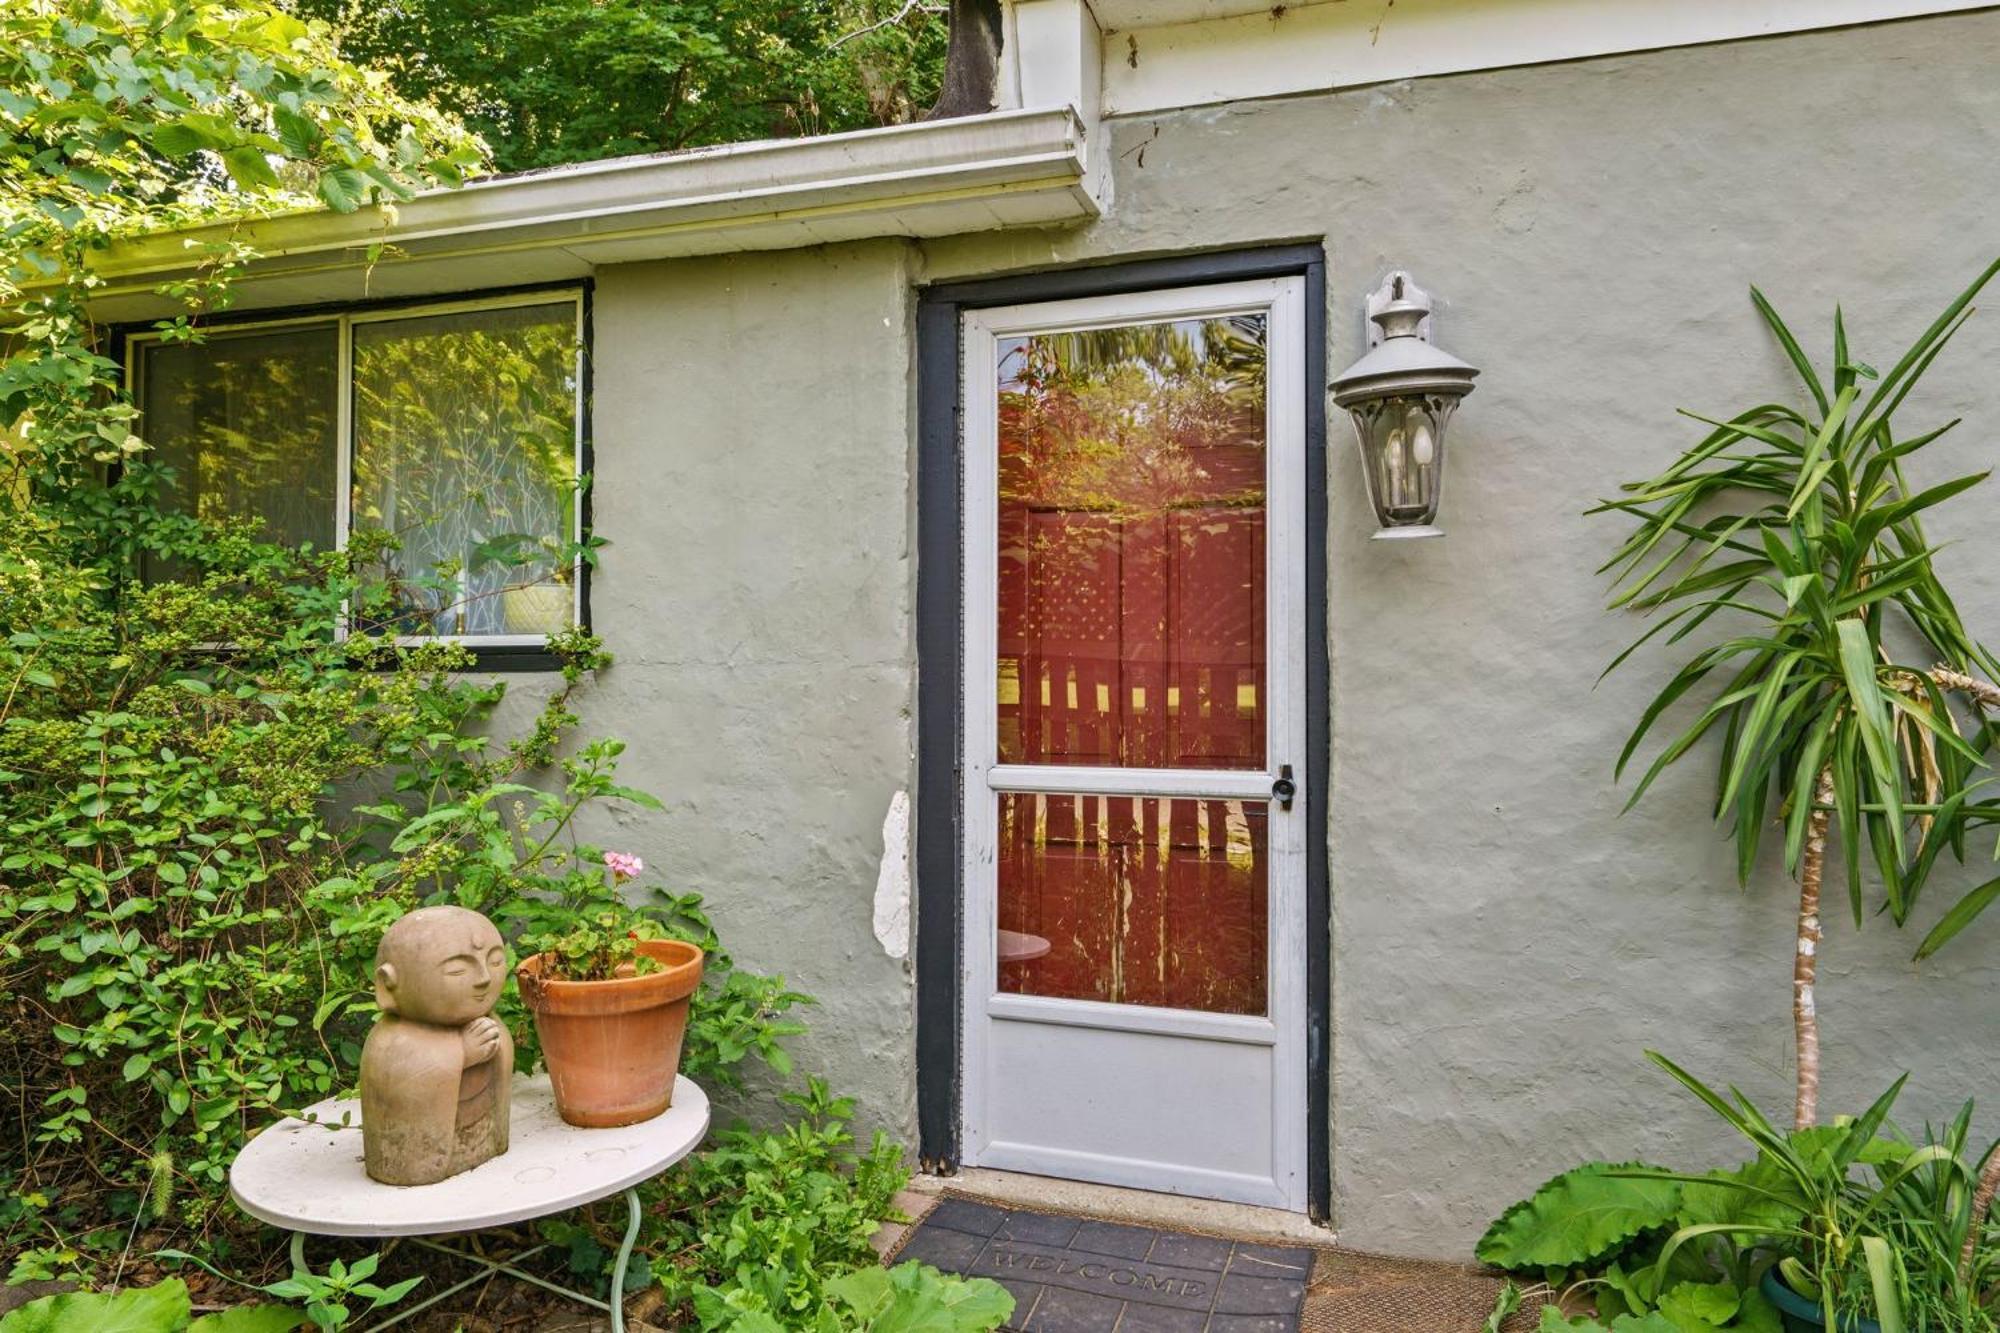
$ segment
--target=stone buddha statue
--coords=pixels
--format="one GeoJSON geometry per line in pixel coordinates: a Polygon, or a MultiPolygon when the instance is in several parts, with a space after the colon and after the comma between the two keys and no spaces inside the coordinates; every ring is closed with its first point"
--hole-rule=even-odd
{"type": "Polygon", "coordinates": [[[378,947],[374,980],[380,1016],[365,1042],[360,1074],[365,1167],[370,1178],[392,1185],[426,1185],[459,1174],[507,1150],[514,1045],[507,1030],[491,1016],[507,976],[501,935],[486,917],[468,909],[441,905],[410,912],[389,928],[378,947]]]}

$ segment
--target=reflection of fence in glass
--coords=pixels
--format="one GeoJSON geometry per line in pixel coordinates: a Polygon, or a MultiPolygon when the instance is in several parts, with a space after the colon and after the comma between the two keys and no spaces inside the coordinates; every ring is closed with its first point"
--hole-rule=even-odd
{"type": "Polygon", "coordinates": [[[999,757],[1002,762],[1157,767],[1248,768],[1264,763],[1265,316],[1241,316],[1010,338],[999,349],[999,757]]]}
{"type": "Polygon", "coordinates": [[[998,926],[1049,940],[1050,952],[1032,961],[1001,964],[999,986],[1003,992],[1260,1016],[1266,1012],[1267,807],[1261,802],[1008,793],[999,798],[998,926]]]}
{"type": "Polygon", "coordinates": [[[354,332],[354,525],[386,530],[401,544],[389,561],[397,633],[543,634],[571,623],[569,581],[575,532],[577,347],[574,303],[454,312],[356,324],[354,332]]]}

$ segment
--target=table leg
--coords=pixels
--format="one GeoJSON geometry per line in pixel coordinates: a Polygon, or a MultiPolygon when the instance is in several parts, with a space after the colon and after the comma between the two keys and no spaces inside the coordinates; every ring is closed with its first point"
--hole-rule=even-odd
{"type": "Polygon", "coordinates": [[[542,1281],[512,1266],[545,1250],[547,1245],[536,1245],[513,1256],[510,1262],[501,1262],[480,1255],[452,1249],[418,1237],[413,1239],[416,1244],[476,1266],[479,1270],[469,1277],[428,1295],[413,1304],[401,1307],[393,1315],[369,1326],[368,1333],[390,1328],[414,1317],[467,1289],[502,1273],[543,1286],[559,1294],[594,1305],[588,1298],[542,1281]]]}
{"type": "MultiPolygon", "coordinates": [[[[614,1261],[608,1300],[602,1302],[524,1271],[515,1265],[547,1248],[540,1244],[502,1261],[448,1247],[422,1237],[410,1238],[419,1246],[472,1263],[482,1271],[400,1310],[388,1318],[369,1326],[369,1333],[392,1327],[497,1274],[505,1274],[591,1307],[609,1311],[611,1333],[627,1333],[624,1318],[624,1282],[640,1229],[643,1207],[636,1187],[625,1191],[628,1218],[625,1233],[614,1261]]],[[[294,1272],[307,1272],[304,1253],[306,1233],[291,1233],[290,1256],[294,1272]]]]}
{"type": "Polygon", "coordinates": [[[623,1242],[615,1258],[608,1297],[610,1309],[611,1333],[625,1333],[624,1310],[624,1284],[629,1261],[639,1233],[642,1214],[640,1195],[635,1187],[626,1189],[625,1198],[628,1210],[628,1220],[623,1242]]]}

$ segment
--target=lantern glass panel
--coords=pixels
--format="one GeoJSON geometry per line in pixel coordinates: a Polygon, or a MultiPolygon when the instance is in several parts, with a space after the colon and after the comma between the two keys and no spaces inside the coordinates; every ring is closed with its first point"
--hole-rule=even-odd
{"type": "Polygon", "coordinates": [[[1431,395],[1398,395],[1355,404],[1351,407],[1372,502],[1383,527],[1426,525],[1433,521],[1438,509],[1444,465],[1445,429],[1457,399],[1453,396],[1431,395]]]}

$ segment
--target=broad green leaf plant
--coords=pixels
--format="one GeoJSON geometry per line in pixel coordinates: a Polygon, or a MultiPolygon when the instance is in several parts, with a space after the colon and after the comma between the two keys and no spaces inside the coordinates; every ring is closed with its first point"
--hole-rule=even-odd
{"type": "Polygon", "coordinates": [[[267,1304],[241,1307],[194,1317],[189,1290],[179,1278],[169,1278],[149,1287],[127,1289],[111,1293],[77,1292],[62,1293],[30,1301],[0,1318],[0,1333],[294,1333],[306,1318],[295,1308],[267,1304]]]}
{"type": "MultiPolygon", "coordinates": [[[[1717,768],[1714,814],[1736,842],[1738,874],[1747,884],[1767,836],[1782,837],[1785,866],[1800,884],[1792,991],[1796,1054],[1794,1123],[1805,1128],[1816,1120],[1820,1067],[1815,981],[1822,938],[1820,896],[1829,840],[1835,834],[1856,925],[1867,913],[1869,865],[1883,895],[1878,909],[1903,925],[1944,853],[1962,861],[1970,831],[2000,822],[1985,759],[1995,735],[1980,709],[2000,701],[2000,663],[1968,630],[1933,566],[1936,547],[1922,526],[1930,511],[1981,482],[1985,472],[1914,486],[1905,471],[1957,421],[1912,435],[1897,428],[1895,415],[1973,311],[1972,300],[2000,269],[1997,261],[1963,290],[1885,373],[1852,357],[1841,315],[1834,317],[1831,364],[1822,374],[1761,292],[1751,291],[1755,306],[1802,380],[1805,406],[1769,401],[1720,420],[1696,416],[1710,431],[1657,476],[1628,484],[1596,509],[1633,519],[1633,531],[1602,570],[1614,583],[1612,607],[1659,614],[1658,622],[1611,664],[1615,670],[1650,640],[1701,644],[1646,707],[1617,761],[1621,776],[1658,724],[1685,700],[1700,711],[1650,762],[1627,804],[1636,803],[1664,770],[1713,736],[1717,768]],[[1953,692],[1972,702],[1971,717],[1953,712],[1953,692]]],[[[1919,958],[1937,949],[2000,894],[2000,878],[1969,891],[1921,944],[1919,958]]]]}

